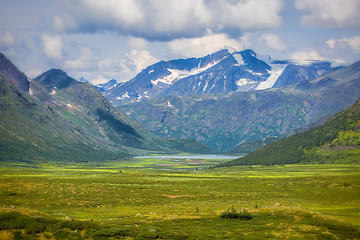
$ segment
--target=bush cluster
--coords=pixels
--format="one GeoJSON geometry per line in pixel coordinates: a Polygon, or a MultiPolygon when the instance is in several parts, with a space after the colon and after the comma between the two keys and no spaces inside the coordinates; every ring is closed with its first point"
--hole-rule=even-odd
{"type": "Polygon", "coordinates": [[[247,210],[243,209],[240,211],[239,211],[232,206],[231,208],[226,210],[225,212],[221,213],[220,217],[222,218],[229,219],[234,219],[247,220],[251,220],[252,218],[252,216],[247,210]]]}

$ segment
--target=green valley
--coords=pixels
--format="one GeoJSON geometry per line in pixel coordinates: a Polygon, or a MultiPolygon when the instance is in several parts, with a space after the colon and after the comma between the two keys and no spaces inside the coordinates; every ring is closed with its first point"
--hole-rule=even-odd
{"type": "Polygon", "coordinates": [[[26,165],[2,165],[0,169],[0,205],[3,206],[0,213],[0,235],[2,239],[36,238],[57,239],[69,238],[84,239],[257,239],[267,238],[276,239],[357,239],[360,235],[360,220],[358,200],[360,197],[359,164],[326,164],[240,167],[211,169],[199,171],[194,168],[161,170],[124,166],[120,161],[96,166],[79,164],[63,166],[54,164],[26,165]],[[220,214],[232,208],[239,210],[245,209],[252,216],[251,220],[221,219],[220,214]]]}
{"type": "MultiPolygon", "coordinates": [[[[357,201],[360,197],[359,126],[360,100],[345,111],[332,117],[322,125],[276,142],[277,138],[269,138],[239,146],[233,153],[252,150],[266,144],[264,148],[232,161],[236,156],[211,156],[219,152],[192,139],[159,137],[115,108],[98,90],[89,84],[76,81],[61,70],[53,69],[30,81],[28,90],[25,77],[7,60],[6,67],[14,74],[0,74],[0,141],[0,239],[248,239],[360,239],[360,207],[357,201]],[[15,82],[12,76],[20,76],[15,82]]],[[[202,117],[206,117],[207,106],[216,106],[224,101],[234,110],[241,110],[250,114],[273,115],[275,123],[283,113],[296,113],[287,123],[306,121],[301,114],[305,104],[291,105],[297,98],[292,94],[302,88],[303,93],[309,93],[323,80],[317,79],[305,85],[300,85],[284,88],[280,94],[273,90],[243,93],[224,96],[219,103],[212,97],[198,101],[197,107],[202,117]],[[254,112],[244,104],[250,102],[261,107],[254,112]],[[267,112],[265,106],[271,106],[273,111],[267,112]],[[282,102],[281,109],[275,106],[282,102]]],[[[332,74],[340,74],[348,87],[341,95],[349,97],[346,102],[357,94],[357,64],[332,74]]],[[[190,98],[174,97],[174,101],[159,106],[171,108],[176,104],[185,104],[190,98]]],[[[225,113],[217,110],[217,114],[222,120],[229,118],[225,113]]],[[[251,137],[251,130],[264,131],[255,127],[246,130],[251,137]]],[[[149,115],[158,109],[149,107],[149,115]]],[[[194,117],[190,112],[185,112],[183,116],[194,117]]],[[[166,113],[162,118],[170,118],[171,114],[166,113]]],[[[223,138],[218,138],[218,142],[224,145],[223,138]]],[[[267,124],[258,119],[256,124],[267,124]]],[[[321,107],[314,104],[312,109],[321,107]]],[[[332,99],[327,95],[324,99],[332,99]]],[[[211,124],[206,127],[211,130],[211,124]]]]}
{"type": "Polygon", "coordinates": [[[99,0],[0,0],[0,240],[360,240],[360,0],[99,0]]]}

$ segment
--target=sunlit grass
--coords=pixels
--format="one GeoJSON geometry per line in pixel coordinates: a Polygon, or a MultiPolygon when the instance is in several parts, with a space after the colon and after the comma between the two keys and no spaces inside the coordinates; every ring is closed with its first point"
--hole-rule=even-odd
{"type": "MultiPolygon", "coordinates": [[[[356,164],[329,164],[239,167],[202,169],[190,168],[172,168],[165,170],[145,166],[150,162],[138,159],[134,167],[128,167],[129,162],[111,162],[96,166],[77,164],[63,166],[46,163],[29,168],[21,165],[0,167],[0,206],[4,206],[0,212],[16,211],[27,216],[41,215],[46,217],[52,217],[65,221],[69,218],[79,221],[90,221],[101,228],[119,228],[130,231],[128,237],[156,235],[166,239],[166,236],[185,236],[203,239],[210,235],[216,238],[241,238],[258,239],[261,235],[280,239],[287,237],[311,238],[311,236],[319,236],[328,230],[327,224],[344,224],[357,233],[360,222],[360,208],[359,204],[360,194],[360,166],[356,164]],[[249,223],[235,222],[220,219],[220,214],[233,206],[237,209],[247,209],[254,217],[249,223]],[[298,215],[306,215],[305,220],[297,221],[298,215]],[[286,232],[287,227],[294,230],[290,233],[286,232]]],[[[330,234],[342,238],[338,230],[331,230],[330,234]]]]}

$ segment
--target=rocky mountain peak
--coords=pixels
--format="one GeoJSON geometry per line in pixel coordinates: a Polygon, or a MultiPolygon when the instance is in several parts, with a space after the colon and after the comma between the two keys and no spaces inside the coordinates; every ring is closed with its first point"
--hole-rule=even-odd
{"type": "Polygon", "coordinates": [[[65,72],[60,69],[52,69],[48,71],[35,78],[35,82],[36,81],[47,88],[49,90],[66,88],[71,84],[75,82],[76,82],[76,80],[68,76],[66,72],[65,72]]]}

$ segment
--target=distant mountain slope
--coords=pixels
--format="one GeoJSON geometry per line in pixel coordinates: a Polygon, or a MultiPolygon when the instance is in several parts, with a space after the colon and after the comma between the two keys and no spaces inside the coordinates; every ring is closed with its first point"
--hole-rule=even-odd
{"type": "Polygon", "coordinates": [[[302,82],[306,80],[311,80],[316,78],[333,71],[337,69],[332,67],[330,62],[321,62],[319,63],[315,63],[311,64],[308,66],[302,66],[291,64],[290,64],[286,67],[273,86],[273,87],[277,88],[278,87],[282,87],[302,82]]]}
{"type": "MultiPolygon", "coordinates": [[[[208,147],[193,140],[175,139],[165,139],[152,134],[139,124],[130,119],[112,106],[97,89],[89,84],[76,81],[60,70],[53,69],[41,75],[30,83],[30,88],[29,92],[20,89],[9,79],[0,73],[0,161],[37,161],[41,160],[70,161],[105,161],[109,159],[121,159],[137,153],[162,152],[183,152],[210,153],[215,152],[208,147]]],[[[14,75],[22,73],[10,62],[6,62],[7,66],[1,66],[5,69],[12,69],[14,75]]]]}
{"type": "Polygon", "coordinates": [[[176,139],[163,139],[152,134],[141,125],[131,119],[120,112],[95,88],[89,84],[79,82],[73,79],[61,70],[53,69],[37,77],[34,81],[44,85],[54,98],[53,103],[69,109],[75,114],[83,118],[84,116],[88,118],[85,122],[91,127],[96,126],[98,131],[106,138],[117,144],[133,148],[151,151],[185,151],[196,152],[200,151],[202,153],[212,152],[214,151],[202,144],[190,140],[178,140],[184,143],[184,141],[190,142],[194,145],[190,149],[186,149],[186,144],[176,146],[176,139]],[[59,79],[61,79],[62,85],[66,85],[66,87],[59,87],[59,79]]]}
{"type": "Polygon", "coordinates": [[[238,52],[236,51],[231,52],[227,49],[225,49],[201,58],[196,58],[180,59],[168,61],[162,61],[148,67],[143,70],[134,78],[103,93],[115,106],[167,96],[221,95],[237,91],[247,91],[257,89],[267,89],[272,87],[276,83],[279,76],[281,76],[280,83],[276,86],[283,86],[307,80],[310,80],[334,70],[329,62],[315,62],[309,66],[303,66],[295,65],[288,61],[273,61],[269,59],[262,60],[258,58],[255,52],[250,49],[238,52]]]}
{"type": "Polygon", "coordinates": [[[360,99],[358,99],[355,104],[346,110],[340,113],[335,115],[321,126],[311,129],[306,132],[292,136],[270,144],[256,151],[251,153],[243,158],[234,160],[223,165],[224,166],[249,165],[256,165],[261,164],[265,165],[286,164],[305,162],[340,161],[355,161],[359,162],[360,158],[360,99]]]}
{"type": "Polygon", "coordinates": [[[294,130],[316,121],[324,116],[331,115],[348,107],[360,96],[360,61],[347,67],[312,80],[306,80],[300,83],[279,88],[274,88],[263,90],[230,93],[216,96],[203,95],[190,97],[178,96],[170,96],[152,100],[120,106],[121,110],[153,132],[162,136],[192,138],[202,142],[214,148],[225,151],[229,151],[239,144],[258,141],[264,138],[285,136],[294,130]]]}
{"type": "Polygon", "coordinates": [[[101,84],[98,84],[94,86],[101,92],[105,92],[108,91],[112,89],[118,84],[116,80],[115,79],[111,79],[111,80],[105,83],[101,84]]]}
{"type": "MultiPolygon", "coordinates": [[[[117,80],[113,79],[112,79],[105,83],[95,84],[92,83],[86,79],[82,77],[78,80],[78,81],[91,84],[93,86],[98,89],[101,93],[104,93],[111,90],[112,89],[116,86],[118,85],[117,80]]],[[[118,83],[121,84],[123,83],[118,83]]]]}

